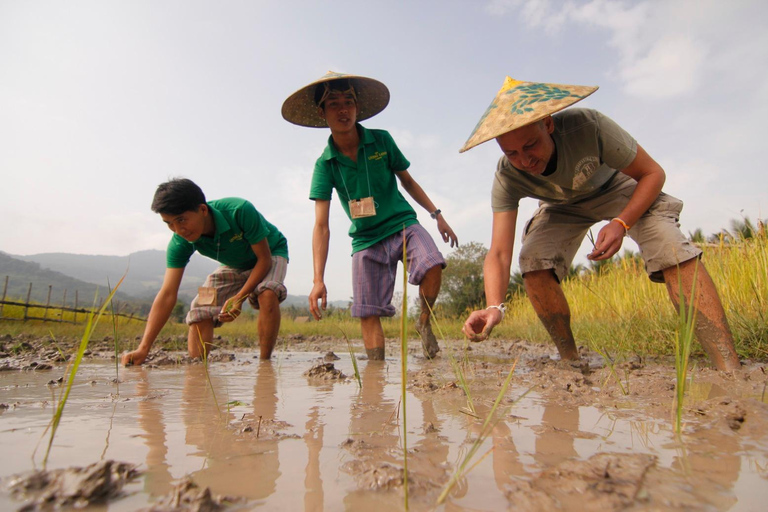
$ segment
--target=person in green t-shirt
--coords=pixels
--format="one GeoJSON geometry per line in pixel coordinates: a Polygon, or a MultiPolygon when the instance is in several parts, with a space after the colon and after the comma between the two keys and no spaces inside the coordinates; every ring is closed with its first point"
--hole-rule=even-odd
{"type": "Polygon", "coordinates": [[[122,355],[123,365],[144,363],[159,332],[168,320],[177,301],[178,292],[185,268],[195,251],[222,264],[207,279],[192,302],[186,321],[189,326],[188,349],[190,357],[199,357],[210,350],[215,326],[236,320],[241,312],[242,303],[248,299],[252,307],[260,311],[257,323],[261,359],[270,359],[276,340],[281,320],[279,304],[288,296],[284,282],[288,261],[287,241],[280,231],[260,214],[250,202],[239,198],[229,198],[207,201],[202,190],[192,180],[178,178],[159,185],[154,196],[152,208],[174,233],[167,247],[167,267],[162,286],[152,305],[142,339],[137,349],[122,355]]]}
{"type": "Polygon", "coordinates": [[[587,109],[564,109],[593,93],[598,87],[525,82],[508,78],[461,150],[465,151],[494,138],[504,154],[498,162],[492,193],[493,224],[491,248],[485,260],[484,275],[487,309],[471,312],[463,327],[463,332],[471,341],[483,341],[503,318],[513,252],[519,199],[529,197],[540,199],[539,208],[525,226],[519,260],[525,288],[533,307],[556,346],[562,360],[579,360],[580,356],[570,325],[570,308],[559,283],[567,276],[571,262],[591,226],[602,221],[606,223],[599,231],[587,258],[592,261],[606,261],[620,250],[626,235],[638,244],[650,280],[665,284],[673,305],[679,307],[681,286],[686,304],[694,300],[698,309],[695,328],[696,337],[718,370],[735,370],[741,366],[724,310],[714,283],[700,259],[702,252],[678,228],[683,202],[661,191],[666,175],[661,166],[619,125],[598,111],[587,109]]]}
{"type": "Polygon", "coordinates": [[[432,359],[440,349],[431,328],[430,313],[439,292],[445,260],[429,234],[418,222],[416,213],[401,193],[398,184],[437,221],[437,227],[444,241],[452,247],[458,245],[458,239],[439,210],[408,171],[410,164],[387,131],[365,129],[357,122],[371,117],[385,108],[389,100],[389,91],[381,82],[365,77],[328,72],[325,76],[294,93],[283,103],[282,116],[291,123],[312,127],[329,127],[331,132],[327,146],[315,165],[309,198],[315,201],[315,222],[313,236],[314,285],[309,297],[310,312],[319,320],[327,303],[327,291],[324,279],[330,236],[329,221],[330,201],[334,189],[351,223],[353,291],[352,316],[360,319],[365,347],[370,360],[383,360],[385,340],[380,318],[394,316],[392,301],[397,263],[402,259],[404,242],[410,283],[419,286],[421,312],[416,328],[421,337],[425,356],[432,359]]]}

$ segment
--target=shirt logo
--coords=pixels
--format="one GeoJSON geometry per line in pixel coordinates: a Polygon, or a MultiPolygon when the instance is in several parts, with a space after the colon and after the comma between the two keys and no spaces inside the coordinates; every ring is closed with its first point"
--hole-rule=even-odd
{"type": "Polygon", "coordinates": [[[574,181],[573,183],[575,188],[577,189],[586,183],[592,176],[598,168],[599,161],[597,157],[593,156],[588,156],[583,158],[576,164],[575,169],[574,181]]]}
{"type": "Polygon", "coordinates": [[[243,238],[243,234],[242,232],[240,233],[235,235],[231,238],[229,240],[230,243],[244,239],[243,238]]]}
{"type": "Polygon", "coordinates": [[[388,152],[378,152],[378,151],[372,155],[367,158],[370,160],[380,160],[385,157],[386,157],[387,153],[388,152]]]}

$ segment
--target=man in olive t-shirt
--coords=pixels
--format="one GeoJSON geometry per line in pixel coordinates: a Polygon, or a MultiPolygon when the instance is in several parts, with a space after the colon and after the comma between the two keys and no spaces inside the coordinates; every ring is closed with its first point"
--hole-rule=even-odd
{"type": "Polygon", "coordinates": [[[685,301],[689,304],[695,289],[698,312],[695,330],[699,341],[716,367],[722,371],[741,368],[724,311],[714,284],[699,258],[701,251],[681,233],[678,222],[683,202],[662,192],[665,172],[636,141],[615,122],[595,110],[575,109],[560,111],[594,92],[596,87],[524,82],[508,78],[461,151],[495,138],[504,154],[498,164],[492,192],[493,223],[491,248],[485,260],[484,274],[487,309],[472,312],[462,328],[471,341],[483,341],[503,318],[513,250],[519,200],[524,197],[538,198],[540,206],[524,228],[520,262],[525,288],[534,309],[557,347],[561,360],[579,360],[579,355],[570,325],[570,309],[560,286],[581,243],[590,227],[597,222],[608,222],[600,230],[588,259],[598,262],[610,258],[621,248],[624,237],[629,236],[638,243],[650,280],[665,283],[672,301],[677,307],[681,285],[685,301]]]}

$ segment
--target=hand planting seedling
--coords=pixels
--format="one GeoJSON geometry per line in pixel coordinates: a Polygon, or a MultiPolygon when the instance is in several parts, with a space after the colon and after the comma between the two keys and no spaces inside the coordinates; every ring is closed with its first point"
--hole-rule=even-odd
{"type": "Polygon", "coordinates": [[[218,317],[219,321],[224,322],[231,322],[235,320],[242,312],[241,307],[246,298],[244,297],[239,298],[237,297],[232,297],[226,301],[218,317]]]}

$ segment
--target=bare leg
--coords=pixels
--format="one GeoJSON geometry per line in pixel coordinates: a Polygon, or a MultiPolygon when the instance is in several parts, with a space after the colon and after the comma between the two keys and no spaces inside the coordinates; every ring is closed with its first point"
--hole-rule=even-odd
{"type": "Polygon", "coordinates": [[[205,348],[205,354],[209,353],[212,347],[212,343],[214,328],[213,320],[210,319],[189,325],[188,342],[188,352],[190,357],[197,358],[203,356],[203,345],[205,348]]]}
{"type": "Polygon", "coordinates": [[[271,290],[266,290],[258,295],[259,310],[259,314],[257,322],[260,350],[260,359],[270,359],[273,350],[276,343],[281,321],[279,302],[277,295],[271,290]]]}
{"type": "Polygon", "coordinates": [[[525,273],[523,277],[525,289],[534,309],[557,348],[562,360],[576,360],[580,359],[570,324],[570,309],[564,294],[552,270],[542,270],[525,273]]]}
{"type": "Polygon", "coordinates": [[[719,296],[712,280],[703,264],[698,264],[698,257],[679,264],[679,273],[677,266],[664,269],[663,273],[668,293],[675,307],[679,309],[681,285],[686,303],[690,304],[691,296],[691,290],[696,289],[695,305],[697,312],[695,329],[696,337],[715,366],[719,370],[728,370],[739,369],[741,365],[735,349],[732,334],[719,296]],[[694,273],[697,277],[694,288],[694,273]]]}
{"type": "Polygon", "coordinates": [[[434,308],[435,302],[440,289],[442,272],[442,267],[439,265],[433,267],[427,272],[419,285],[419,290],[421,306],[421,310],[419,320],[416,326],[416,330],[420,335],[422,342],[422,347],[426,358],[433,359],[440,350],[440,349],[431,328],[431,321],[430,310],[434,308]]]}
{"type": "Polygon", "coordinates": [[[385,340],[383,330],[379,316],[370,316],[361,318],[361,326],[363,341],[369,360],[384,360],[385,352],[385,340]]]}

